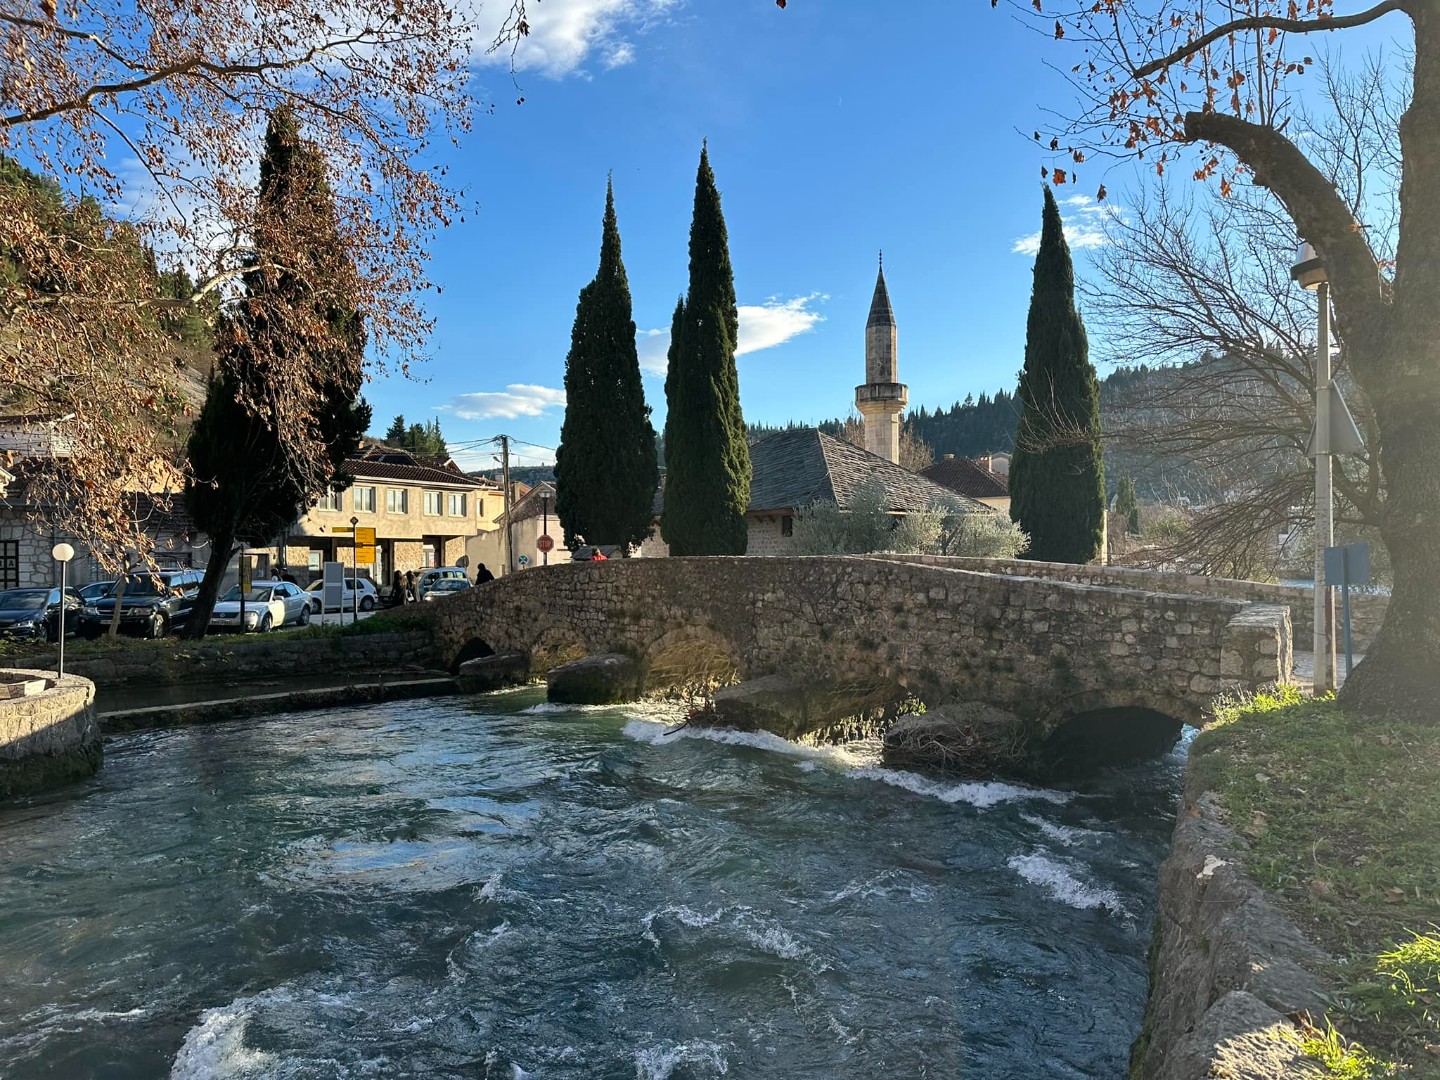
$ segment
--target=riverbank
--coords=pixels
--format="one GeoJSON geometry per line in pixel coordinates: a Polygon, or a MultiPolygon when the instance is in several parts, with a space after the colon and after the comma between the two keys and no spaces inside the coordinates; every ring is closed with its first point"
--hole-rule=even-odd
{"type": "Polygon", "coordinates": [[[1288,1076],[1291,1068],[1346,1080],[1440,1077],[1440,740],[1437,724],[1353,721],[1332,702],[1307,700],[1291,687],[1217,710],[1217,720],[1192,743],[1185,800],[1172,852],[1160,874],[1160,907],[1146,1024],[1132,1063],[1133,1078],[1204,1076],[1185,1068],[1220,1062],[1246,1076],[1288,1076]]]}

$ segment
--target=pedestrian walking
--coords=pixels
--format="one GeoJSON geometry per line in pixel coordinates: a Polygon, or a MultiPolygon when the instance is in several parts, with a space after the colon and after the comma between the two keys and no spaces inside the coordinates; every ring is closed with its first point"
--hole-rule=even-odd
{"type": "Polygon", "coordinates": [[[476,578],[475,582],[476,586],[496,580],[493,574],[484,563],[479,563],[477,567],[476,578]]]}

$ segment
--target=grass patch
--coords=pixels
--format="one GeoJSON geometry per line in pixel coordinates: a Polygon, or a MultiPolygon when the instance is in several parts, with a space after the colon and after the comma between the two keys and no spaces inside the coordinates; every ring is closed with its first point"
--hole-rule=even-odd
{"type": "Polygon", "coordinates": [[[1191,746],[1194,778],[1218,794],[1232,827],[1249,840],[1248,869],[1251,875],[1335,961],[1329,974],[1340,989],[1324,1027],[1303,1032],[1303,1046],[1325,1075],[1356,1080],[1395,1076],[1440,1079],[1440,722],[1358,720],[1346,716],[1332,699],[1307,700],[1294,688],[1217,708],[1217,719],[1191,746]]]}

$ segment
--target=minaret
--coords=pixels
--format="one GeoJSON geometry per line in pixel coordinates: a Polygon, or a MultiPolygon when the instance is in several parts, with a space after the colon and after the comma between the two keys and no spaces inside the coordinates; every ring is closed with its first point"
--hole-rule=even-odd
{"type": "Polygon", "coordinates": [[[902,413],[908,404],[908,387],[897,382],[897,328],[883,272],[883,253],[866,327],[866,384],[856,387],[856,405],[864,419],[865,448],[870,452],[898,464],[902,413]]]}

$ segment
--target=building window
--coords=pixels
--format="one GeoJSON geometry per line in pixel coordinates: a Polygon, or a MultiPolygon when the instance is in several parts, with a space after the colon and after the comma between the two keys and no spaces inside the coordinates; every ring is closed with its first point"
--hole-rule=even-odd
{"type": "Polygon", "coordinates": [[[307,569],[312,573],[317,574],[322,573],[322,564],[325,552],[312,548],[308,553],[307,569]]]}
{"type": "Polygon", "coordinates": [[[376,503],[376,490],[375,486],[357,487],[352,488],[353,496],[353,507],[356,512],[362,511],[374,512],[376,503]]]}
{"type": "Polygon", "coordinates": [[[388,488],[386,504],[388,512],[404,514],[408,512],[408,491],[404,489],[388,488]]]}
{"type": "Polygon", "coordinates": [[[437,546],[433,543],[422,543],[422,564],[424,568],[433,568],[439,565],[437,557],[437,546]]]}
{"type": "Polygon", "coordinates": [[[428,516],[438,516],[441,512],[441,493],[434,491],[426,491],[424,494],[424,514],[428,516]]]}
{"type": "Polygon", "coordinates": [[[781,535],[788,538],[793,536],[793,517],[788,515],[781,518],[781,535]]]}
{"type": "Polygon", "coordinates": [[[0,542],[0,589],[18,588],[19,584],[19,540],[5,540],[0,542]]]}
{"type": "Polygon", "coordinates": [[[320,499],[316,506],[316,510],[335,511],[339,511],[343,509],[343,493],[332,489],[327,491],[320,499]]]}
{"type": "Polygon", "coordinates": [[[450,493],[447,498],[447,513],[451,516],[465,517],[466,513],[466,496],[462,493],[450,493]]]}

